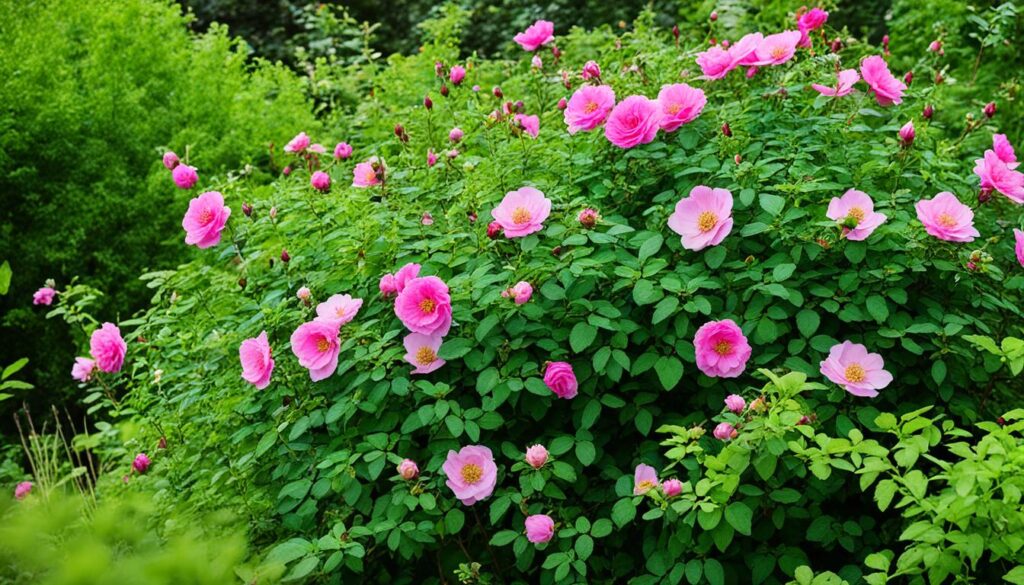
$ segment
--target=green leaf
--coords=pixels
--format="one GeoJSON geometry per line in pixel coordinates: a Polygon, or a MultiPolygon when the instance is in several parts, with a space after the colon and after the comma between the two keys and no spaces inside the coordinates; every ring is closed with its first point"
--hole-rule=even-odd
{"type": "Polygon", "coordinates": [[[889,311],[887,303],[883,297],[879,295],[870,295],[866,301],[866,307],[870,315],[874,318],[877,323],[882,323],[889,317],[889,311]]]}
{"type": "Polygon", "coordinates": [[[703,574],[703,562],[697,559],[692,559],[685,564],[685,575],[688,582],[692,585],[697,585],[700,581],[703,574]]]}
{"type": "Polygon", "coordinates": [[[597,328],[585,322],[581,321],[576,324],[571,331],[569,340],[571,348],[577,353],[581,352],[592,344],[597,334],[597,328]]]}
{"type": "Polygon", "coordinates": [[[631,498],[627,497],[619,500],[613,507],[611,515],[612,521],[620,528],[632,521],[636,515],[636,508],[633,503],[631,498]]]}
{"type": "Polygon", "coordinates": [[[648,258],[652,256],[659,251],[663,243],[663,237],[659,234],[655,234],[649,238],[641,245],[638,257],[640,262],[643,263],[648,258]]]}
{"type": "Polygon", "coordinates": [[[590,557],[593,552],[594,546],[594,541],[592,537],[586,534],[582,534],[576,540],[574,548],[579,559],[585,561],[590,557]]]}
{"type": "Polygon", "coordinates": [[[848,242],[845,248],[844,253],[847,259],[854,264],[860,263],[866,256],[867,247],[865,243],[860,241],[848,242]]]}
{"type": "Polygon", "coordinates": [[[319,566],[319,556],[311,555],[304,558],[303,560],[296,564],[282,580],[283,581],[293,581],[305,578],[307,576],[319,566]]]}
{"type": "Polygon", "coordinates": [[[664,295],[661,289],[656,287],[654,282],[644,279],[640,279],[635,285],[633,289],[633,297],[635,302],[639,305],[646,305],[656,302],[661,299],[664,295]]]}
{"type": "Polygon", "coordinates": [[[784,198],[780,196],[764,193],[758,194],[760,207],[770,214],[776,216],[780,214],[784,208],[785,202],[784,198]]]}
{"type": "Polygon", "coordinates": [[[490,544],[496,546],[504,546],[513,542],[519,535],[517,532],[510,530],[502,530],[495,533],[490,540],[490,544]]]}
{"type": "Polygon", "coordinates": [[[591,528],[590,534],[595,538],[602,538],[611,534],[613,527],[612,523],[609,519],[601,518],[594,522],[591,528]]]}
{"type": "Polygon", "coordinates": [[[449,510],[444,519],[445,529],[448,534],[454,534],[460,531],[464,525],[465,521],[465,515],[459,508],[454,508],[449,510]]]}
{"type": "Polygon", "coordinates": [[[752,512],[751,508],[742,502],[732,502],[725,510],[725,519],[738,533],[748,536],[751,534],[752,512]]]}
{"type": "Polygon", "coordinates": [[[29,362],[29,358],[21,358],[13,363],[6,367],[0,375],[0,379],[5,380],[7,379],[19,371],[29,362]]]}
{"type": "Polygon", "coordinates": [[[941,360],[938,360],[932,363],[931,374],[933,379],[937,384],[941,385],[945,379],[947,374],[947,368],[945,363],[941,360]]]}
{"type": "Polygon", "coordinates": [[[788,279],[796,270],[796,265],[791,263],[777,265],[773,270],[773,280],[776,282],[782,282],[788,279]]]}
{"type": "Polygon", "coordinates": [[[724,585],[725,579],[724,569],[721,563],[717,560],[713,558],[708,558],[704,560],[704,573],[710,585],[724,585]]]}
{"type": "Polygon", "coordinates": [[[891,502],[897,490],[897,486],[893,480],[887,479],[881,481],[876,485],[874,498],[879,507],[880,511],[885,511],[891,502]]]}
{"type": "Polygon", "coordinates": [[[0,295],[5,295],[8,293],[12,275],[12,271],[8,261],[5,260],[0,266],[0,295]]]}
{"type": "Polygon", "coordinates": [[[476,346],[475,342],[465,338],[453,338],[455,339],[445,340],[438,350],[438,356],[442,359],[449,360],[458,359],[465,355],[476,346]]]}
{"type": "Polygon", "coordinates": [[[1024,585],[1024,565],[1019,565],[1011,570],[1005,575],[1003,576],[1003,580],[1016,585],[1024,585]]]}
{"type": "Polygon", "coordinates": [[[803,337],[811,338],[817,330],[820,324],[820,318],[817,313],[808,309],[799,311],[796,316],[797,327],[803,337]]]}
{"type": "Polygon", "coordinates": [[[675,313],[680,303],[679,299],[677,297],[669,296],[662,299],[656,306],[652,319],[652,324],[657,324],[671,316],[675,313]]]}
{"type": "Polygon", "coordinates": [[[578,460],[585,466],[590,465],[596,459],[596,449],[592,442],[586,441],[581,441],[576,444],[575,453],[578,460]]]}
{"type": "Polygon", "coordinates": [[[705,251],[704,258],[707,266],[713,270],[719,268],[725,260],[727,253],[725,246],[714,246],[705,251]]]}
{"type": "Polygon", "coordinates": [[[310,542],[300,538],[294,538],[277,545],[268,553],[265,559],[264,563],[276,563],[287,564],[313,551],[313,547],[310,542]]]}
{"type": "Polygon", "coordinates": [[[683,373],[683,365],[681,361],[674,357],[670,356],[662,356],[655,364],[654,368],[661,383],[665,390],[670,390],[676,386],[681,378],[683,373]]]}

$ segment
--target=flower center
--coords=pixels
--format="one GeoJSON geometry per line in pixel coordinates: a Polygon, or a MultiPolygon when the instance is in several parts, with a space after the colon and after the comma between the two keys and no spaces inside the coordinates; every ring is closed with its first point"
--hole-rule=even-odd
{"type": "Polygon", "coordinates": [[[655,483],[649,480],[643,480],[636,485],[637,490],[642,491],[647,491],[656,487],[655,483]]]}
{"type": "Polygon", "coordinates": [[[584,112],[590,114],[588,113],[592,113],[597,110],[599,106],[596,102],[589,102],[585,105],[584,110],[584,112]]]}
{"type": "Polygon", "coordinates": [[[681,109],[681,105],[679,104],[672,104],[665,110],[669,113],[674,115],[675,114],[679,113],[681,109]]]}
{"type": "Polygon", "coordinates": [[[212,220],[213,216],[213,212],[209,209],[203,209],[199,216],[199,223],[204,225],[208,223],[212,220]]]}
{"type": "Polygon", "coordinates": [[[429,314],[433,312],[436,308],[436,304],[434,300],[428,298],[420,301],[419,307],[424,314],[429,314]]]}
{"type": "Polygon", "coordinates": [[[317,347],[318,351],[322,353],[328,351],[331,345],[329,340],[325,338],[321,338],[317,343],[317,347]]]}
{"type": "Polygon", "coordinates": [[[852,207],[849,211],[847,217],[854,219],[857,224],[863,221],[865,217],[865,212],[862,208],[858,207],[852,207]]]}
{"type": "Polygon", "coordinates": [[[948,213],[943,213],[939,215],[937,220],[940,225],[948,228],[955,227],[957,224],[956,220],[948,213]]]}
{"type": "Polygon", "coordinates": [[[724,356],[731,352],[732,346],[728,341],[718,341],[714,346],[714,351],[718,354],[724,356]]]}
{"type": "Polygon", "coordinates": [[[526,208],[522,207],[518,207],[513,210],[512,215],[512,220],[515,224],[520,225],[529,223],[532,217],[530,212],[526,208]]]}
{"type": "Polygon", "coordinates": [[[770,54],[773,59],[780,59],[784,57],[786,53],[786,49],[783,47],[775,47],[770,50],[770,54]]]}
{"type": "Polygon", "coordinates": [[[717,225],[718,219],[717,215],[710,211],[702,211],[698,217],[697,226],[701,232],[706,232],[711,230],[717,225]]]}
{"type": "Polygon", "coordinates": [[[864,369],[860,364],[855,363],[847,366],[844,373],[845,378],[850,382],[857,383],[863,382],[866,377],[866,373],[864,369]]]}
{"type": "Polygon", "coordinates": [[[464,483],[470,485],[478,483],[482,479],[483,471],[480,466],[471,463],[463,466],[460,473],[464,483]]]}
{"type": "Polygon", "coordinates": [[[336,315],[339,317],[344,317],[345,315],[345,307],[343,306],[339,306],[336,311],[336,315]]]}
{"type": "Polygon", "coordinates": [[[415,358],[419,366],[427,366],[434,362],[437,357],[435,352],[430,347],[424,346],[417,350],[415,358]]]}
{"type": "Polygon", "coordinates": [[[365,181],[369,183],[376,182],[377,178],[376,172],[372,170],[368,170],[365,174],[365,181]]]}

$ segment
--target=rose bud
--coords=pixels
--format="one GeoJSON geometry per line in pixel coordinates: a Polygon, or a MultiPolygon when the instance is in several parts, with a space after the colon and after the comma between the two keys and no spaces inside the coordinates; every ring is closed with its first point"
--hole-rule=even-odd
{"type": "Polygon", "coordinates": [[[908,147],[913,143],[916,135],[914,126],[912,121],[908,121],[905,125],[901,127],[898,133],[900,139],[903,147],[908,147]]]}
{"type": "Polygon", "coordinates": [[[440,90],[440,92],[442,96],[447,98],[449,94],[449,90],[447,86],[448,85],[442,84],[440,90]]]}
{"type": "Polygon", "coordinates": [[[934,111],[933,105],[929,104],[924,107],[922,114],[924,118],[929,120],[933,117],[934,111]]]}
{"type": "Polygon", "coordinates": [[[241,207],[242,207],[242,211],[245,216],[247,217],[251,217],[253,210],[253,209],[252,205],[246,202],[244,202],[241,207]]]}
{"type": "Polygon", "coordinates": [[[904,80],[905,84],[909,86],[912,83],[914,75],[913,76],[913,71],[909,71],[904,75],[904,80]]]}
{"type": "Polygon", "coordinates": [[[502,232],[502,227],[497,221],[493,221],[488,224],[487,229],[487,236],[491,239],[496,239],[502,232]]]}
{"type": "Polygon", "coordinates": [[[566,109],[567,107],[567,100],[563,97],[558,100],[557,106],[558,110],[562,111],[566,109]]]}
{"type": "Polygon", "coordinates": [[[722,124],[721,130],[722,134],[727,137],[731,137],[732,136],[732,132],[730,127],[728,123],[727,122],[722,124]]]}
{"type": "Polygon", "coordinates": [[[286,263],[290,262],[291,257],[286,249],[283,249],[281,253],[280,258],[282,262],[286,263]]]}
{"type": "Polygon", "coordinates": [[[431,110],[433,106],[433,103],[429,96],[430,95],[428,95],[424,97],[423,103],[424,107],[428,110],[431,110]]]}
{"type": "Polygon", "coordinates": [[[709,17],[710,21],[714,22],[718,20],[718,16],[717,11],[712,11],[709,17]]]}
{"type": "Polygon", "coordinates": [[[168,151],[163,155],[162,162],[165,167],[169,170],[173,171],[176,166],[180,163],[179,157],[172,151],[168,151]]]}
{"type": "Polygon", "coordinates": [[[504,95],[500,87],[498,86],[494,86],[492,90],[492,93],[494,97],[500,99],[504,97],[504,95]]]}
{"type": "Polygon", "coordinates": [[[995,102],[988,102],[984,107],[983,112],[986,118],[991,118],[995,115],[996,111],[996,106],[995,102]]]}
{"type": "Polygon", "coordinates": [[[578,215],[577,219],[582,226],[589,229],[594,227],[600,219],[600,216],[597,210],[588,207],[582,210],[578,215]]]}

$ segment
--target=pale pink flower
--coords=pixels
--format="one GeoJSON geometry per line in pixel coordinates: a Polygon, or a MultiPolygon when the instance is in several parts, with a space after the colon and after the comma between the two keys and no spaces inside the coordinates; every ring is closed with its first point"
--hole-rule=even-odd
{"type": "Polygon", "coordinates": [[[974,213],[969,207],[960,202],[956,196],[948,192],[941,192],[933,198],[918,201],[915,206],[918,218],[924,225],[927,233],[942,240],[957,242],[970,242],[981,235],[973,226],[974,213]]]}
{"type": "Polygon", "coordinates": [[[741,414],[746,407],[745,401],[740,395],[732,394],[725,398],[724,402],[727,409],[736,414],[741,414]]]}
{"type": "Polygon", "coordinates": [[[432,149],[428,149],[427,156],[427,163],[428,167],[433,167],[436,163],[438,158],[436,154],[432,149]]]}
{"type": "Polygon", "coordinates": [[[586,62],[582,69],[581,75],[582,79],[587,80],[600,78],[601,74],[601,70],[600,67],[596,61],[591,60],[586,62]]]}
{"type": "Polygon", "coordinates": [[[437,353],[443,341],[441,335],[426,335],[418,333],[410,333],[404,338],[403,342],[406,352],[404,359],[415,367],[411,374],[428,374],[442,367],[447,362],[438,357],[437,353]]]}
{"type": "Polygon", "coordinates": [[[214,191],[206,192],[191,200],[187,211],[182,220],[182,227],[186,231],[185,244],[194,245],[201,249],[209,248],[218,244],[221,238],[221,234],[231,213],[231,209],[224,205],[224,200],[221,193],[214,191]]]}
{"type": "Polygon", "coordinates": [[[549,542],[554,537],[554,521],[550,516],[542,514],[536,514],[525,517],[525,532],[529,542],[536,544],[549,542]]]}
{"type": "Polygon", "coordinates": [[[699,116],[707,102],[704,91],[690,86],[684,83],[663,86],[659,92],[657,100],[661,112],[660,128],[667,132],[674,131],[682,125],[691,122],[699,116]]]}
{"type": "Polygon", "coordinates": [[[516,114],[514,118],[514,122],[516,126],[524,131],[525,133],[533,138],[537,138],[539,134],[539,117],[535,115],[516,114]]]}
{"type": "Polygon", "coordinates": [[[305,150],[309,146],[311,141],[309,136],[305,132],[301,132],[292,139],[292,140],[288,142],[284,148],[284,152],[295,153],[299,153],[305,150]]]}
{"type": "Polygon", "coordinates": [[[17,484],[14,492],[14,496],[16,500],[22,500],[29,495],[33,488],[33,482],[21,482],[17,484]]]}
{"type": "Polygon", "coordinates": [[[651,466],[644,464],[640,464],[635,468],[634,479],[634,484],[633,495],[642,495],[653,489],[657,488],[660,482],[658,478],[657,471],[651,466]]]}
{"type": "Polygon", "coordinates": [[[585,85],[577,90],[570,98],[563,114],[564,120],[568,127],[568,133],[573,134],[581,130],[590,131],[599,126],[604,121],[615,106],[615,94],[611,87],[605,85],[595,86],[585,85]]]}
{"type": "Polygon", "coordinates": [[[550,213],[552,203],[542,192],[532,187],[527,186],[514,191],[508,192],[498,206],[491,211],[491,215],[503,229],[506,237],[510,238],[523,237],[541,230],[544,222],[550,213]]]}
{"type": "Polygon", "coordinates": [[[840,223],[843,229],[842,236],[852,241],[862,241],[871,235],[876,228],[886,221],[886,215],[873,211],[873,201],[867,194],[851,188],[840,197],[831,200],[826,213],[828,218],[840,223]]]}
{"type": "Polygon", "coordinates": [[[403,291],[407,283],[413,279],[417,278],[421,269],[421,265],[414,263],[407,263],[400,268],[395,274],[394,279],[395,293],[399,293],[403,291]]]}
{"type": "Polygon", "coordinates": [[[334,324],[340,327],[351,321],[357,314],[363,303],[362,299],[354,298],[347,294],[334,294],[316,307],[317,316],[315,320],[321,322],[334,324]]]}
{"type": "Polygon", "coordinates": [[[120,371],[123,365],[127,347],[118,327],[111,323],[105,321],[100,328],[93,331],[90,340],[90,354],[99,370],[106,373],[111,373],[120,371]]]}
{"type": "Polygon", "coordinates": [[[694,342],[697,366],[706,375],[710,377],[735,378],[742,374],[751,355],[752,349],[739,326],[731,318],[719,321],[710,321],[699,328],[695,335],[694,342]]]}
{"type": "Polygon", "coordinates": [[[434,221],[431,212],[424,212],[421,217],[421,224],[425,226],[433,225],[434,221]]]}
{"type": "Polygon", "coordinates": [[[666,498],[676,497],[682,493],[682,481],[673,478],[662,482],[662,490],[666,498]]]}
{"type": "Polygon", "coordinates": [[[554,24],[550,21],[538,20],[523,32],[515,35],[513,40],[521,46],[526,51],[535,51],[540,47],[553,41],[554,24]]]}
{"type": "Polygon", "coordinates": [[[494,490],[497,478],[497,470],[491,450],[485,446],[477,445],[470,445],[462,448],[457,452],[450,450],[442,469],[446,477],[446,484],[463,504],[469,506],[490,497],[494,490]]]}
{"type": "Polygon", "coordinates": [[[323,154],[326,152],[326,148],[321,144],[315,143],[309,146],[309,151],[319,154],[323,154]]]}
{"type": "Polygon", "coordinates": [[[699,185],[694,187],[688,196],[677,202],[673,213],[668,220],[668,227],[681,236],[682,246],[689,250],[697,251],[721,243],[730,232],[733,226],[732,212],[733,198],[728,190],[699,185]]]}
{"type": "Polygon", "coordinates": [[[887,106],[901,103],[903,94],[907,86],[891,74],[883,57],[875,55],[862,59],[860,70],[861,76],[875,94],[877,103],[882,106],[887,106]]]}
{"type": "Polygon", "coordinates": [[[33,305],[42,305],[47,306],[51,305],[56,292],[52,287],[42,287],[33,294],[33,305]]]}
{"type": "Polygon", "coordinates": [[[311,296],[311,290],[307,287],[303,286],[298,290],[296,294],[297,298],[304,301],[308,301],[311,296]]]}
{"type": "Polygon", "coordinates": [[[311,176],[310,183],[311,187],[316,190],[322,192],[329,192],[331,183],[330,176],[326,173],[322,171],[315,171],[311,176]]]}
{"type": "Polygon", "coordinates": [[[820,370],[828,379],[844,388],[848,393],[861,397],[874,397],[878,395],[878,391],[888,386],[893,380],[893,375],[884,369],[884,361],[879,354],[869,353],[864,345],[845,341],[831,348],[828,358],[820,363],[820,370]]]}
{"type": "Polygon", "coordinates": [[[363,188],[375,186],[383,182],[386,169],[382,161],[374,156],[364,162],[357,164],[353,170],[353,186],[363,188]]]}
{"type": "Polygon", "coordinates": [[[134,471],[140,474],[145,474],[151,464],[149,457],[144,453],[139,453],[134,459],[132,463],[132,467],[134,471]]]}
{"type": "Polygon", "coordinates": [[[412,459],[404,459],[396,468],[400,476],[405,480],[410,481],[418,477],[419,473],[418,465],[412,459]]]}
{"type": "Polygon", "coordinates": [[[244,340],[240,345],[239,354],[242,367],[242,378],[254,385],[259,390],[265,389],[269,385],[274,365],[274,361],[271,356],[271,350],[266,331],[262,331],[257,337],[244,340]]]}
{"type": "Polygon", "coordinates": [[[763,35],[759,33],[746,34],[740,41],[726,49],[718,46],[713,46],[698,55],[696,59],[697,64],[701,67],[704,79],[722,79],[732,70],[739,66],[741,62],[749,58],[763,40],[763,35]]]}
{"type": "Polygon", "coordinates": [[[1000,161],[1006,164],[1009,169],[1016,169],[1019,165],[1014,149],[1005,134],[993,134],[993,149],[1000,161]]]}
{"type": "Polygon", "coordinates": [[[798,46],[803,47],[811,47],[811,42],[808,33],[812,30],[819,28],[828,20],[829,13],[819,8],[814,8],[803,14],[798,20],[798,28],[801,34],[801,38],[798,46]]]}
{"type": "Polygon", "coordinates": [[[528,464],[535,469],[539,469],[545,465],[549,456],[547,449],[543,445],[537,444],[527,448],[525,455],[525,459],[528,464]]]}
{"type": "Polygon", "coordinates": [[[387,297],[393,295],[397,295],[398,291],[394,275],[389,273],[382,276],[379,282],[379,289],[382,296],[387,297]]]}
{"type": "Polygon", "coordinates": [[[172,170],[181,162],[177,154],[172,151],[168,151],[163,155],[162,159],[162,163],[168,170],[172,170]]]}
{"type": "Polygon", "coordinates": [[[587,207],[580,211],[577,217],[577,219],[581,226],[588,229],[593,228],[600,221],[601,217],[598,211],[595,209],[587,207]]]}
{"type": "Polygon", "coordinates": [[[757,66],[779,65],[788,61],[794,56],[797,44],[800,42],[802,34],[798,31],[786,31],[766,36],[757,45],[755,51],[739,62],[740,65],[757,66]]]}
{"type": "Polygon", "coordinates": [[[449,131],[449,140],[454,143],[461,141],[464,135],[463,131],[460,128],[456,127],[449,131]]]}
{"type": "Polygon", "coordinates": [[[1018,261],[1024,267],[1024,231],[1014,228],[1015,244],[1015,254],[1018,261]]]}
{"type": "Polygon", "coordinates": [[[578,394],[578,383],[571,365],[565,362],[552,362],[547,365],[544,374],[543,382],[560,398],[565,399],[572,399],[578,394]]]}
{"type": "Polygon", "coordinates": [[[345,142],[341,142],[336,145],[333,154],[336,159],[343,160],[347,159],[352,156],[353,151],[353,147],[345,142]]]}
{"type": "MultiPolygon", "coordinates": [[[[1024,174],[1018,171],[1002,160],[996,150],[990,149],[985,151],[983,158],[975,160],[976,165],[973,172],[979,176],[982,189],[993,189],[1004,195],[1015,203],[1020,204],[1024,203],[1024,174]]],[[[1003,156],[1007,156],[1004,148],[1003,156]]]]}
{"type": "Polygon", "coordinates": [[[716,426],[713,432],[713,436],[717,439],[724,441],[728,441],[734,439],[738,436],[738,432],[732,424],[723,421],[716,426]]]}
{"type": "Polygon", "coordinates": [[[531,60],[531,65],[534,69],[538,69],[538,70],[543,68],[543,63],[542,59],[538,54],[534,54],[531,60]]]}
{"type": "Polygon", "coordinates": [[[405,326],[412,332],[442,337],[448,334],[452,321],[451,306],[448,286],[439,278],[435,276],[413,278],[401,288],[394,306],[395,313],[405,326]]]}
{"type": "Polygon", "coordinates": [[[847,69],[839,72],[837,76],[837,86],[833,88],[818,84],[811,84],[812,88],[819,93],[826,96],[843,97],[853,92],[854,84],[860,80],[860,76],[855,69],[847,69]]]}
{"type": "Polygon", "coordinates": [[[94,360],[83,357],[76,357],[71,373],[72,378],[80,382],[89,382],[96,367],[94,360]]]}
{"type": "Polygon", "coordinates": [[[172,179],[176,186],[185,190],[192,188],[198,180],[198,175],[195,167],[184,164],[178,164],[172,171],[172,179]]]}
{"type": "Polygon", "coordinates": [[[661,112],[657,102],[640,95],[634,95],[626,98],[616,105],[608,117],[605,127],[605,136],[611,143],[620,148],[630,148],[653,141],[657,133],[661,119],[661,112]]]}
{"type": "Polygon", "coordinates": [[[334,373],[337,368],[340,349],[339,327],[331,323],[314,321],[301,324],[291,335],[291,349],[298,359],[301,366],[309,370],[311,380],[315,382],[328,378],[334,373]]]}
{"type": "Polygon", "coordinates": [[[533,288],[528,282],[520,281],[514,286],[501,292],[502,296],[506,298],[513,298],[516,305],[521,305],[529,301],[533,292],[533,288]]]}
{"type": "Polygon", "coordinates": [[[449,79],[452,84],[456,86],[460,85],[466,76],[466,72],[465,68],[459,65],[453,65],[450,70],[449,75],[449,79]]]}

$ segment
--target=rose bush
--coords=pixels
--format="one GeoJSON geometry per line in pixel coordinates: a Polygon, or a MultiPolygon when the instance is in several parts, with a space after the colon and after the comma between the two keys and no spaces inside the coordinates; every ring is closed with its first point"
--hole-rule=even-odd
{"type": "Polygon", "coordinates": [[[125,339],[91,358],[125,365],[80,375],[92,410],[119,422],[92,445],[128,466],[145,456],[145,472],[102,484],[102,492],[149,491],[165,512],[231,509],[252,537],[255,560],[237,571],[246,580],[462,582],[804,583],[971,580],[1024,582],[1020,409],[1022,265],[1014,248],[1022,214],[1014,197],[972,170],[990,149],[1013,178],[996,117],[983,115],[980,104],[1008,99],[1001,88],[974,86],[977,111],[970,122],[942,114],[948,86],[926,79],[908,84],[879,47],[834,42],[826,20],[790,15],[772,31],[716,30],[721,43],[709,48],[694,31],[679,40],[643,16],[628,33],[551,31],[541,22],[515,37],[522,57],[512,61],[461,61],[448,28],[414,57],[395,57],[371,78],[357,112],[317,136],[297,136],[271,185],[199,176],[201,195],[185,210],[181,242],[206,249],[192,263],[142,276],[155,294],[150,309],[118,324],[125,339]],[[311,147],[312,139],[349,146],[341,157],[311,147]],[[916,123],[912,142],[899,134],[909,119],[916,123]]]}

